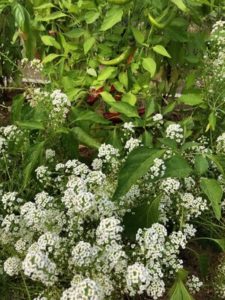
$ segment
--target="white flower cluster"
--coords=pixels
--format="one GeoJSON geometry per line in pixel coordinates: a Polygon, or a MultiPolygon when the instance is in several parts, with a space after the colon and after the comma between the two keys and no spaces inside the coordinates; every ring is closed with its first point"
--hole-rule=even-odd
{"type": "Polygon", "coordinates": [[[38,106],[39,105],[45,105],[45,108],[48,101],[48,100],[50,96],[49,92],[43,90],[39,87],[37,88],[29,87],[25,90],[24,95],[26,99],[29,103],[32,108],[34,108],[38,106]]]}
{"type": "Polygon", "coordinates": [[[164,161],[162,159],[156,158],[155,160],[154,158],[154,163],[150,168],[146,176],[148,176],[152,179],[162,177],[164,176],[166,168],[164,161]]]}
{"type": "Polygon", "coordinates": [[[179,205],[185,209],[185,211],[186,217],[188,221],[192,218],[196,218],[202,214],[202,212],[208,209],[207,201],[203,199],[201,198],[203,197],[195,197],[190,193],[185,193],[180,195],[181,201],[181,202],[179,205]]]}
{"type": "Polygon", "coordinates": [[[191,221],[207,208],[206,201],[198,196],[199,191],[194,184],[191,195],[184,180],[189,182],[194,179],[187,178],[179,180],[175,178],[165,178],[165,164],[163,159],[156,158],[148,173],[131,186],[127,193],[115,200],[115,192],[118,185],[118,178],[119,166],[123,165],[124,161],[119,151],[111,145],[103,144],[100,148],[96,159],[90,167],[76,159],[70,160],[63,163],[49,163],[49,159],[54,159],[53,151],[49,149],[46,159],[47,166],[43,164],[36,169],[37,178],[47,187],[47,193],[40,184],[29,196],[29,200],[24,199],[18,201],[20,194],[13,192],[1,192],[0,243],[2,247],[12,249],[14,257],[7,257],[4,266],[5,272],[11,276],[15,276],[21,272],[31,280],[37,282],[37,299],[54,299],[55,295],[50,296],[50,291],[56,291],[60,294],[61,300],[120,299],[128,295],[135,298],[138,294],[146,295],[154,299],[160,299],[165,293],[169,281],[176,276],[176,272],[184,266],[180,256],[180,251],[185,248],[188,240],[196,234],[195,228],[186,222],[191,221]],[[139,228],[132,233],[137,236],[131,244],[127,239],[125,217],[130,216],[136,218],[134,211],[144,204],[151,204],[159,196],[159,208],[160,216],[159,221],[146,228],[139,228]],[[40,294],[39,283],[46,288],[40,294]],[[182,223],[180,216],[184,212],[182,223]]]}
{"type": "Polygon", "coordinates": [[[131,137],[130,139],[126,141],[124,148],[128,151],[128,153],[130,152],[141,145],[141,141],[138,139],[131,137]]]}
{"type": "Polygon", "coordinates": [[[18,274],[20,273],[22,269],[22,265],[21,260],[17,257],[13,256],[15,257],[9,257],[4,263],[4,271],[10,276],[20,275],[18,274]]]}
{"type": "Polygon", "coordinates": [[[13,213],[14,211],[18,211],[18,210],[20,206],[23,201],[22,199],[17,197],[18,193],[16,192],[9,192],[2,195],[1,201],[3,204],[4,209],[9,213],[13,213]]]}
{"type": "Polygon", "coordinates": [[[45,154],[46,160],[49,161],[53,161],[56,154],[56,152],[54,150],[50,149],[46,149],[45,154]]]}
{"type": "Polygon", "coordinates": [[[41,61],[39,60],[41,59],[34,58],[33,60],[29,61],[28,58],[23,58],[21,61],[21,65],[24,67],[28,66],[29,67],[36,73],[41,72],[43,69],[43,65],[41,61]]]}
{"type": "Polygon", "coordinates": [[[186,285],[190,293],[193,295],[199,292],[202,286],[203,286],[203,282],[201,282],[199,278],[197,276],[193,275],[191,276],[189,276],[187,280],[186,285]]]}
{"type": "Polygon", "coordinates": [[[49,116],[50,119],[53,124],[53,125],[57,125],[61,123],[65,120],[71,106],[71,104],[66,94],[62,93],[61,90],[56,90],[52,92],[50,96],[52,105],[52,109],[49,116]]]}
{"type": "Polygon", "coordinates": [[[218,153],[225,153],[225,133],[222,134],[217,138],[216,143],[216,149],[218,153]]]}
{"type": "Polygon", "coordinates": [[[182,129],[181,125],[177,124],[170,124],[166,129],[166,137],[176,141],[177,143],[181,143],[182,142],[184,137],[183,134],[183,127],[182,129]]]}
{"type": "Polygon", "coordinates": [[[167,178],[163,180],[162,181],[160,185],[160,189],[166,193],[167,195],[174,194],[178,191],[180,187],[180,183],[179,180],[172,178],[167,178]]]}
{"type": "Polygon", "coordinates": [[[58,274],[56,264],[49,258],[48,254],[43,251],[40,249],[38,244],[34,242],[29,248],[25,258],[22,263],[22,267],[25,275],[29,277],[33,280],[36,281],[40,281],[47,286],[52,286],[57,280],[57,276],[58,274]]]}
{"type": "Polygon", "coordinates": [[[73,300],[71,299],[78,300],[103,300],[104,298],[103,293],[99,285],[94,281],[88,278],[85,279],[77,284],[77,285],[70,288],[64,291],[60,300],[73,300]]]}

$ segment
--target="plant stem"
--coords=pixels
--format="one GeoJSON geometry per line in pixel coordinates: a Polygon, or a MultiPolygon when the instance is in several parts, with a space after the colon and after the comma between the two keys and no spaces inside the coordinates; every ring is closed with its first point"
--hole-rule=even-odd
{"type": "Polygon", "coordinates": [[[31,300],[31,298],[27,285],[24,277],[22,272],[21,271],[21,276],[25,287],[28,298],[28,300],[31,300]]]}

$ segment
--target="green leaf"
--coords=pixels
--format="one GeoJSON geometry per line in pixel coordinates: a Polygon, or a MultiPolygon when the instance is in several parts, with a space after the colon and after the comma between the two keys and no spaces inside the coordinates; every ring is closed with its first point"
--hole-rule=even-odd
{"type": "Polygon", "coordinates": [[[47,22],[53,20],[62,18],[67,16],[67,15],[61,12],[57,11],[58,12],[54,12],[46,16],[42,17],[41,16],[36,18],[36,21],[40,21],[47,22]]]}
{"type": "MultiPolygon", "coordinates": [[[[225,238],[217,239],[210,238],[206,237],[198,237],[200,238],[196,238],[193,240],[199,241],[203,240],[204,242],[204,240],[208,241],[212,241],[214,243],[224,252],[225,252],[225,238]]],[[[207,243],[208,245],[208,242],[207,243]]]]}
{"type": "Polygon", "coordinates": [[[128,82],[129,84],[127,72],[122,72],[120,73],[119,74],[119,80],[123,85],[127,90],[128,88],[128,82]]]}
{"type": "Polygon", "coordinates": [[[161,199],[161,195],[159,195],[154,199],[153,200],[149,206],[147,210],[147,226],[149,227],[153,224],[158,222],[159,220],[159,208],[161,199]]]}
{"type": "Polygon", "coordinates": [[[195,158],[195,169],[198,175],[201,175],[207,172],[209,167],[209,164],[207,158],[206,158],[202,155],[196,155],[195,158]]]}
{"type": "Polygon", "coordinates": [[[117,69],[116,67],[105,67],[101,72],[98,77],[97,80],[100,81],[104,81],[111,77],[112,75],[117,69]]]}
{"type": "Polygon", "coordinates": [[[88,68],[87,70],[87,74],[91,75],[89,76],[97,77],[97,73],[95,69],[93,68],[88,68]]]}
{"type": "Polygon", "coordinates": [[[183,0],[171,0],[171,2],[173,2],[178,8],[184,12],[187,12],[188,10],[187,6],[184,4],[183,0]]]}
{"type": "Polygon", "coordinates": [[[100,143],[92,137],[86,132],[81,128],[79,127],[75,127],[71,129],[71,131],[75,136],[81,143],[90,147],[98,149],[100,145],[100,143]]]}
{"type": "Polygon", "coordinates": [[[164,47],[165,46],[159,45],[154,46],[152,49],[154,49],[152,50],[159,54],[163,56],[165,56],[171,58],[171,57],[170,55],[164,47]]]}
{"type": "Polygon", "coordinates": [[[120,197],[126,194],[132,186],[132,185],[136,184],[137,181],[148,172],[150,167],[153,165],[154,161],[155,158],[159,158],[160,157],[164,154],[165,150],[151,149],[150,149],[146,147],[141,147],[132,151],[128,156],[128,157],[119,173],[118,182],[117,188],[114,195],[114,200],[115,198],[118,202],[120,198],[120,197]]]}
{"type": "Polygon", "coordinates": [[[28,157],[26,166],[23,172],[23,189],[25,189],[31,179],[31,176],[34,170],[37,166],[40,158],[44,149],[45,142],[44,141],[42,142],[37,144],[32,147],[31,147],[29,156],[28,157]]]}
{"type": "Polygon", "coordinates": [[[51,3],[46,3],[38,6],[34,6],[34,8],[33,6],[34,10],[43,10],[54,7],[56,6],[51,3]]]}
{"type": "Polygon", "coordinates": [[[14,3],[12,8],[13,8],[12,10],[14,15],[15,21],[19,28],[24,29],[24,25],[26,17],[25,14],[25,10],[23,6],[18,3],[14,3]]]}
{"type": "Polygon", "coordinates": [[[100,31],[105,31],[111,28],[116,24],[121,21],[123,15],[123,11],[122,8],[117,7],[113,7],[108,11],[107,11],[106,15],[100,29],[100,31]]]}
{"type": "Polygon", "coordinates": [[[113,108],[118,112],[123,114],[127,116],[128,117],[135,117],[139,118],[139,116],[137,112],[136,108],[127,103],[121,102],[117,102],[110,93],[106,92],[102,92],[101,95],[104,101],[105,102],[113,108]]]}
{"type": "Polygon", "coordinates": [[[61,48],[60,44],[51,36],[45,35],[40,37],[42,38],[41,39],[44,44],[44,45],[51,46],[55,47],[57,49],[61,49],[61,48]]]}
{"type": "Polygon", "coordinates": [[[42,63],[44,64],[48,64],[47,63],[51,62],[57,58],[62,56],[63,55],[59,55],[57,54],[52,53],[48,55],[43,59],[42,63]]]}
{"type": "Polygon", "coordinates": [[[213,110],[213,112],[211,112],[208,119],[209,123],[208,125],[210,129],[212,129],[214,131],[216,127],[217,117],[216,119],[216,114],[213,110]]]}
{"type": "Polygon", "coordinates": [[[122,98],[122,101],[127,103],[133,106],[135,105],[137,101],[137,97],[133,94],[131,93],[133,92],[129,92],[129,93],[124,94],[122,98]]]}
{"type": "Polygon", "coordinates": [[[221,216],[221,200],[223,195],[223,191],[218,181],[214,179],[202,178],[201,177],[200,186],[203,192],[208,198],[210,201],[215,215],[218,220],[220,220],[221,216]]]}
{"type": "Polygon", "coordinates": [[[72,113],[74,117],[74,121],[77,122],[82,121],[95,123],[99,124],[103,124],[106,125],[111,123],[111,122],[105,119],[100,115],[98,114],[94,111],[81,109],[75,107],[73,108],[72,109],[72,113]]]}
{"type": "Polygon", "coordinates": [[[16,124],[20,127],[25,128],[23,129],[34,130],[44,130],[45,128],[41,122],[33,121],[17,121],[16,124]]]}
{"type": "Polygon", "coordinates": [[[189,293],[181,279],[178,279],[175,283],[170,292],[170,300],[194,300],[194,299],[189,293]]]}
{"type": "Polygon", "coordinates": [[[86,13],[84,17],[85,20],[87,24],[91,24],[93,23],[99,18],[100,14],[99,12],[94,11],[90,11],[86,13]]]}
{"type": "Polygon", "coordinates": [[[24,96],[22,95],[18,95],[13,98],[13,99],[11,111],[11,115],[13,123],[14,123],[21,120],[22,114],[22,109],[24,102],[24,96]]]}
{"type": "Polygon", "coordinates": [[[91,48],[92,48],[95,43],[95,38],[93,37],[91,37],[85,41],[83,45],[85,55],[86,54],[87,54],[91,48]]]}
{"type": "Polygon", "coordinates": [[[192,169],[186,160],[182,157],[178,155],[176,155],[172,157],[167,161],[166,162],[166,168],[165,177],[170,177],[183,178],[187,177],[191,174],[192,170],[192,169]]]}
{"type": "Polygon", "coordinates": [[[189,93],[191,94],[184,94],[179,98],[179,102],[181,102],[188,105],[193,106],[195,106],[201,104],[203,102],[203,98],[202,94],[193,94],[189,93]]]}
{"type": "Polygon", "coordinates": [[[156,70],[156,63],[153,58],[147,57],[149,58],[143,58],[142,65],[144,69],[148,71],[151,75],[152,78],[155,74],[156,70]]]}
{"type": "Polygon", "coordinates": [[[214,162],[217,168],[221,173],[222,174],[225,176],[225,156],[223,155],[216,155],[206,154],[207,157],[214,162]]]}
{"type": "Polygon", "coordinates": [[[142,44],[143,43],[145,38],[144,37],[143,33],[141,31],[134,27],[132,27],[132,31],[135,39],[138,43],[142,44]]]}

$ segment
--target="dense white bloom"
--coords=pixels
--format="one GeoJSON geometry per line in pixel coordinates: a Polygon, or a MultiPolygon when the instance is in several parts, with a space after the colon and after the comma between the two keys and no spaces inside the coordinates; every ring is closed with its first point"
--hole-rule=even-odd
{"type": "Polygon", "coordinates": [[[165,193],[169,195],[172,194],[176,193],[179,189],[180,188],[180,184],[179,180],[172,178],[167,178],[163,180],[160,185],[160,189],[165,192],[165,193]]]}
{"type": "Polygon", "coordinates": [[[131,122],[125,122],[123,125],[124,130],[130,132],[130,133],[134,133],[135,132],[134,129],[134,124],[131,122]]]}
{"type": "Polygon", "coordinates": [[[18,193],[16,192],[8,192],[3,195],[1,200],[3,204],[4,209],[8,212],[10,213],[11,212],[16,211],[18,210],[20,205],[23,201],[22,199],[17,197],[18,193]]]}
{"type": "Polygon", "coordinates": [[[127,270],[126,279],[127,287],[131,296],[134,296],[136,293],[141,294],[146,290],[150,283],[150,275],[148,269],[146,269],[144,265],[140,263],[137,262],[132,265],[128,266],[127,270]]]}
{"type": "Polygon", "coordinates": [[[165,173],[166,167],[164,161],[162,159],[157,158],[153,160],[155,161],[154,162],[153,164],[150,168],[146,176],[146,177],[150,176],[151,180],[152,179],[159,177],[162,177],[165,173]]]}
{"type": "Polygon", "coordinates": [[[52,161],[56,154],[54,150],[50,149],[46,149],[45,154],[46,160],[52,161]]]}
{"type": "Polygon", "coordinates": [[[72,264],[79,267],[91,265],[89,264],[92,263],[97,253],[97,248],[92,246],[91,245],[90,243],[82,241],[81,241],[72,249],[72,253],[71,260],[72,264]]]}
{"type": "Polygon", "coordinates": [[[170,124],[166,129],[166,137],[176,141],[176,142],[181,143],[183,139],[184,135],[183,137],[183,128],[178,124],[170,124]]]}
{"type": "Polygon", "coordinates": [[[106,218],[102,220],[97,228],[96,233],[97,240],[96,240],[99,245],[109,244],[113,241],[119,241],[121,238],[121,233],[123,230],[122,226],[120,224],[120,220],[119,220],[114,217],[109,217],[111,218],[106,218]]]}
{"type": "Polygon", "coordinates": [[[152,119],[153,119],[154,122],[158,122],[158,123],[162,124],[163,120],[163,115],[159,113],[157,114],[155,114],[152,119]]]}
{"type": "Polygon", "coordinates": [[[13,256],[15,257],[9,257],[4,263],[4,271],[10,276],[14,276],[19,274],[22,269],[22,265],[21,260],[17,257],[13,256]]]}
{"type": "Polygon", "coordinates": [[[24,271],[24,274],[29,277],[33,280],[36,280],[41,281],[44,285],[48,286],[52,286],[57,280],[57,270],[56,265],[48,256],[45,252],[40,250],[38,244],[34,244],[32,245],[31,245],[23,262],[22,263],[22,267],[24,271]]]}
{"type": "Polygon", "coordinates": [[[197,276],[193,275],[189,277],[188,278],[188,279],[186,283],[186,285],[190,293],[193,295],[198,292],[199,292],[201,287],[203,286],[203,282],[201,282],[199,278],[197,276]]]}
{"type": "Polygon", "coordinates": [[[216,141],[216,148],[217,152],[225,153],[225,133],[224,133],[218,137],[216,141]]]}
{"type": "Polygon", "coordinates": [[[140,146],[141,142],[139,139],[136,139],[132,137],[130,139],[126,141],[126,143],[124,147],[128,152],[130,152],[134,149],[140,146]]]}
{"type": "Polygon", "coordinates": [[[88,278],[86,278],[75,286],[68,289],[64,291],[60,300],[102,300],[104,299],[104,295],[101,287],[94,281],[88,278]]]}
{"type": "Polygon", "coordinates": [[[196,197],[196,198],[190,193],[183,193],[185,194],[181,194],[181,203],[177,204],[180,205],[186,209],[186,216],[187,220],[189,220],[193,217],[197,218],[197,217],[201,215],[202,212],[208,209],[207,202],[206,200],[202,199],[202,197],[196,197]]]}

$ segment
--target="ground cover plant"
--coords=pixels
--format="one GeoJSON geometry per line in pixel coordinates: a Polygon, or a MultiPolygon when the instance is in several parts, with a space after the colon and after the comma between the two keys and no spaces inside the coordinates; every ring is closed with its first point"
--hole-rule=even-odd
{"type": "Polygon", "coordinates": [[[2,1],[0,7],[2,48],[1,53],[1,96],[4,101],[13,94],[9,124],[0,127],[0,299],[58,300],[145,299],[197,300],[225,298],[225,229],[224,208],[225,175],[224,76],[225,38],[224,1],[209,0],[147,0],[69,1],[2,1]]]}

